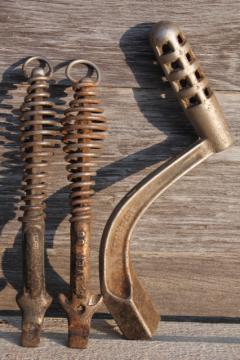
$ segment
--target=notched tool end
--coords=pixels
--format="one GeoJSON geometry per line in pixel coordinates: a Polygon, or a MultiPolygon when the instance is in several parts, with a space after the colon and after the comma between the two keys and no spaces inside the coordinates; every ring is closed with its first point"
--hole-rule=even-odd
{"type": "Polygon", "coordinates": [[[29,293],[26,292],[17,297],[17,302],[22,311],[22,326],[21,345],[24,347],[37,347],[40,342],[40,336],[44,318],[45,313],[47,309],[51,304],[52,298],[46,293],[41,294],[38,298],[32,298],[29,293]]]}
{"type": "Polygon", "coordinates": [[[123,334],[127,339],[134,340],[145,340],[150,339],[153,335],[159,323],[160,318],[160,314],[156,310],[149,296],[145,290],[140,283],[134,272],[132,270],[131,274],[132,284],[132,288],[131,295],[126,299],[118,297],[113,295],[109,289],[104,292],[104,301],[114,318],[123,334]]]}
{"type": "Polygon", "coordinates": [[[87,304],[81,303],[83,304],[78,304],[76,299],[69,301],[67,297],[63,294],[60,294],[59,301],[64,311],[66,312],[68,320],[68,347],[72,348],[76,348],[83,349],[87,348],[92,318],[98,307],[102,302],[102,295],[96,295],[90,296],[90,299],[87,304]]]}
{"type": "Polygon", "coordinates": [[[24,347],[38,347],[40,341],[41,325],[37,324],[32,324],[27,322],[27,323],[23,321],[22,331],[21,340],[21,345],[24,347]]]}

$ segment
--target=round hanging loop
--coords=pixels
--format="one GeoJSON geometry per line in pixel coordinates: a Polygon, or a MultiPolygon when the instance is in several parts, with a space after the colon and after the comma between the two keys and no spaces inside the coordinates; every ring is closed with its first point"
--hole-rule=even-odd
{"type": "Polygon", "coordinates": [[[29,57],[25,62],[22,67],[22,69],[26,78],[29,78],[30,76],[30,69],[29,71],[30,66],[33,62],[38,61],[39,63],[39,67],[41,67],[44,69],[45,69],[46,66],[46,70],[43,71],[45,72],[45,76],[51,78],[51,77],[53,73],[53,69],[51,65],[47,59],[45,57],[41,56],[32,56],[34,57],[29,57]]]}
{"type": "Polygon", "coordinates": [[[71,71],[76,65],[81,64],[85,65],[89,68],[96,72],[96,76],[97,76],[96,80],[93,82],[97,85],[100,83],[101,79],[100,71],[97,65],[90,61],[82,59],[72,61],[67,67],[66,70],[66,75],[69,80],[74,83],[76,83],[80,81],[82,79],[78,80],[71,75],[71,71]]]}

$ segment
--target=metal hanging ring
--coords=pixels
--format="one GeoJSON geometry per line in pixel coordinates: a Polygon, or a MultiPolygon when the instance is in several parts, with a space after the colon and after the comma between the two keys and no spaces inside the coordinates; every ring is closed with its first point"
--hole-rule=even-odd
{"type": "Polygon", "coordinates": [[[70,73],[73,67],[78,64],[82,64],[87,66],[93,69],[94,72],[95,70],[97,77],[95,82],[95,85],[98,85],[100,83],[101,79],[100,71],[97,65],[90,61],[82,59],[77,59],[79,60],[75,60],[70,63],[69,64],[66,69],[66,75],[69,80],[74,83],[76,83],[80,80],[78,80],[73,77],[72,77],[70,73]]]}
{"type": "MultiPolygon", "coordinates": [[[[47,68],[45,72],[45,76],[51,78],[51,77],[53,73],[53,69],[51,65],[47,59],[45,57],[41,56],[33,56],[29,58],[28,58],[25,62],[22,67],[22,69],[26,78],[29,78],[30,76],[29,71],[28,73],[28,68],[31,63],[37,60],[39,63],[39,67],[42,64],[46,65],[47,68]]],[[[44,66],[43,67],[44,69],[44,66]]]]}

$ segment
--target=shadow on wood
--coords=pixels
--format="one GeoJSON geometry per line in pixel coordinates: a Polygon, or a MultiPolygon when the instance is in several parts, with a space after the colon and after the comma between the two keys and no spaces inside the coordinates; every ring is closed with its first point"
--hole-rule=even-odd
{"type": "MultiPolygon", "coordinates": [[[[146,167],[146,163],[140,159],[148,157],[147,167],[175,155],[178,149],[175,133],[189,134],[184,144],[178,144],[181,148],[190,144],[196,139],[196,135],[191,129],[191,125],[185,120],[181,109],[177,102],[171,99],[171,111],[164,113],[164,124],[158,119],[163,110],[161,103],[161,94],[169,93],[167,84],[161,81],[162,75],[159,66],[154,66],[154,56],[149,44],[148,35],[151,25],[143,23],[129,29],[120,39],[120,47],[125,56],[126,63],[131,69],[140,87],[133,89],[134,97],[146,120],[156,127],[156,131],[165,132],[166,140],[160,144],[155,144],[99,169],[97,173],[95,191],[101,191],[115,183],[142,170],[146,167]],[[145,77],[149,72],[149,67],[159,78],[159,91],[155,92],[157,99],[147,98],[142,97],[141,87],[145,82],[145,77]],[[154,112],[149,111],[157,100],[158,105],[154,112]],[[179,121],[173,121],[175,112],[179,112],[179,121]],[[115,175],[116,168],[120,170],[115,175]]],[[[56,294],[68,292],[68,284],[54,269],[49,260],[47,248],[54,248],[54,237],[59,225],[69,213],[67,187],[62,187],[46,200],[46,231],[49,235],[46,242],[45,250],[46,282],[48,290],[54,300],[50,310],[61,311],[56,301],[56,294]],[[59,211],[55,212],[56,204],[59,204],[59,211]],[[54,218],[54,223],[49,222],[48,218],[54,218]]],[[[1,230],[15,215],[14,207],[16,198],[21,182],[21,168],[19,164],[19,148],[16,141],[17,129],[16,109],[12,108],[10,114],[5,115],[3,110],[1,117],[6,117],[7,124],[2,135],[12,142],[6,145],[4,169],[2,173],[3,180],[0,191],[4,191],[12,180],[12,196],[9,209],[9,202],[7,209],[5,204],[1,204],[0,212],[2,217],[1,230]]],[[[21,232],[16,235],[12,248],[6,248],[2,259],[2,265],[5,278],[0,279],[0,290],[4,288],[8,281],[18,292],[21,285],[21,255],[20,246],[21,232]]],[[[4,110],[4,100],[8,95],[8,90],[17,88],[15,84],[24,81],[18,67],[24,61],[22,60],[8,67],[4,74],[0,87],[2,103],[0,107],[4,110]]],[[[50,86],[51,96],[57,106],[65,104],[67,81],[64,79],[50,86]]],[[[57,66],[55,70],[65,66],[65,62],[57,66]]],[[[58,115],[62,117],[62,110],[57,110],[58,115]]],[[[140,136],[142,129],[138,129],[140,136]]],[[[131,120],[134,121],[134,113],[131,120]]]]}

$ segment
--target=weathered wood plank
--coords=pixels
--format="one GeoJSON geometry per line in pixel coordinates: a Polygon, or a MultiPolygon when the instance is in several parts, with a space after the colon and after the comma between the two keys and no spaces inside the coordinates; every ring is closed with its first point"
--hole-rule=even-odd
{"type": "MultiPolygon", "coordinates": [[[[148,43],[148,33],[152,23],[162,20],[169,20],[176,21],[185,30],[194,49],[198,55],[215,88],[223,90],[239,90],[240,79],[239,54],[240,4],[238,0],[218,0],[211,4],[207,0],[191,1],[183,1],[179,0],[166,2],[155,0],[150,2],[126,0],[117,3],[113,0],[93,1],[83,1],[79,2],[66,0],[62,1],[31,1],[27,0],[15,1],[2,0],[0,18],[2,25],[0,29],[1,47],[4,51],[0,60],[0,72],[6,78],[12,78],[15,63],[24,57],[34,54],[46,55],[55,65],[79,56],[96,62],[102,68],[103,86],[134,87],[159,87],[159,67],[153,65],[153,55],[148,43]]],[[[55,73],[55,79],[61,80],[65,78],[62,68],[55,73]]]]}
{"type": "MultiPolygon", "coordinates": [[[[239,26],[240,3],[236,0],[227,3],[223,0],[218,0],[211,4],[205,0],[171,2],[124,0],[118,3],[112,0],[75,2],[70,0],[46,1],[27,0],[13,1],[2,0],[0,19],[1,23],[0,34],[2,53],[0,60],[0,72],[2,76],[0,87],[0,223],[1,239],[0,246],[2,269],[0,283],[0,309],[16,309],[15,294],[21,283],[21,241],[17,213],[14,209],[21,181],[21,162],[19,158],[19,147],[16,140],[18,134],[16,117],[25,89],[19,66],[25,56],[38,54],[47,56],[57,68],[54,77],[57,83],[51,89],[53,97],[58,99],[57,109],[59,119],[70,91],[66,86],[63,62],[80,56],[96,62],[101,67],[103,79],[101,91],[110,125],[110,135],[99,163],[95,198],[93,235],[93,288],[97,290],[97,252],[102,229],[114,206],[127,191],[159,163],[185,149],[196,137],[191,127],[184,118],[167,85],[160,81],[161,73],[159,67],[153,64],[153,55],[148,43],[148,34],[152,22],[169,19],[178,22],[186,32],[207,73],[214,88],[219,89],[218,96],[237,140],[234,146],[227,151],[211,158],[169,190],[163,197],[154,203],[140,222],[134,234],[132,245],[133,258],[137,269],[162,313],[169,314],[215,315],[239,316],[238,255],[239,249],[239,189],[237,180],[239,176],[239,127],[237,115],[240,109],[239,92],[239,26]]],[[[68,193],[66,187],[66,173],[62,150],[58,149],[50,167],[46,238],[47,251],[46,262],[49,288],[54,296],[60,291],[67,291],[69,259],[68,193]]]]}
{"type": "MultiPolygon", "coordinates": [[[[178,315],[230,317],[240,317],[239,303],[240,287],[237,275],[240,264],[239,256],[232,253],[226,254],[214,252],[209,254],[186,251],[185,253],[181,252],[144,252],[133,252],[133,261],[136,270],[145,287],[148,291],[152,298],[156,307],[162,315],[178,315]]],[[[67,292],[69,261],[67,246],[63,239],[59,239],[63,244],[56,243],[53,251],[49,249],[46,263],[47,273],[47,284],[50,294],[55,298],[51,308],[54,312],[59,311],[59,307],[57,303],[57,295],[61,292],[67,292]]],[[[15,289],[20,289],[21,280],[20,265],[19,260],[20,248],[15,246],[15,248],[5,250],[4,259],[8,262],[8,266],[15,267],[13,271],[8,270],[7,273],[8,286],[4,287],[4,281],[1,279],[1,285],[3,289],[0,294],[0,302],[2,310],[13,310],[17,309],[14,299],[16,294],[15,289]]],[[[92,254],[92,289],[98,291],[98,280],[96,275],[98,271],[97,266],[98,256],[96,246],[92,254]]],[[[106,308],[102,307],[100,311],[107,312],[106,308]]],[[[6,265],[3,260],[3,268],[6,269],[6,265]]]]}
{"type": "Polygon", "coordinates": [[[66,347],[67,329],[67,323],[65,319],[55,318],[46,318],[44,324],[44,332],[42,335],[40,347],[32,349],[20,347],[19,342],[21,321],[19,317],[3,317],[0,321],[0,334],[1,356],[3,360],[7,359],[12,360],[18,359],[25,360],[35,358],[42,360],[80,359],[91,360],[91,359],[108,360],[116,359],[116,353],[119,360],[131,360],[152,359],[175,360],[176,356],[183,360],[201,359],[216,360],[234,360],[238,359],[240,349],[239,324],[224,324],[181,322],[171,322],[163,321],[160,323],[156,333],[152,340],[146,341],[127,341],[120,336],[118,330],[114,321],[101,319],[93,320],[89,344],[89,347],[83,352],[76,349],[70,349],[66,347]]]}
{"type": "MultiPolygon", "coordinates": [[[[163,314],[181,314],[221,316],[239,316],[238,254],[239,250],[239,203],[240,191],[237,180],[239,173],[239,135],[237,114],[240,107],[240,93],[218,92],[219,99],[236,139],[235,145],[230,149],[209,159],[168,190],[166,194],[154,203],[139,223],[134,234],[132,244],[132,252],[137,271],[143,279],[157,306],[163,314]]],[[[157,164],[182,151],[196,139],[190,125],[185,120],[173,96],[165,89],[116,89],[100,88],[109,121],[110,131],[99,165],[93,213],[93,290],[98,288],[97,252],[103,227],[113,208],[125,193],[152,169],[156,168],[157,164]],[[165,90],[166,99],[159,96],[165,90]]],[[[0,198],[2,271],[0,283],[0,309],[16,309],[15,294],[21,283],[21,239],[14,206],[21,179],[21,165],[18,158],[17,131],[15,113],[26,87],[20,86],[16,89],[8,89],[0,105],[2,133],[0,138],[2,159],[0,198]]],[[[46,262],[48,287],[55,298],[59,291],[67,291],[67,283],[69,276],[69,250],[68,197],[65,167],[62,150],[58,149],[49,170],[49,198],[47,202],[47,226],[46,230],[47,252],[46,262]]],[[[67,101],[70,90],[58,85],[53,87],[52,93],[62,101],[67,101]]],[[[63,105],[58,106],[60,112],[63,105]]]]}

